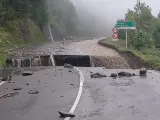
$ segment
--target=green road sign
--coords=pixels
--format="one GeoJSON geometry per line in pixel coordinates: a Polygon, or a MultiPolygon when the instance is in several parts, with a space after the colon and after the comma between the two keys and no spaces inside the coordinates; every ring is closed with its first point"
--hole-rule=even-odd
{"type": "Polygon", "coordinates": [[[117,21],[116,25],[114,26],[118,29],[136,29],[136,22],[126,21],[128,22],[122,21],[117,21]]]}

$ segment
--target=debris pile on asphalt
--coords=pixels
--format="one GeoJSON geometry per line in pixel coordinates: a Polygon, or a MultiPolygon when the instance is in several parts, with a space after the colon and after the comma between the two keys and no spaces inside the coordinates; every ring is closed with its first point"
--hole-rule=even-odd
{"type": "MultiPolygon", "coordinates": [[[[117,77],[117,75],[120,77],[127,77],[136,76],[136,74],[135,73],[123,72],[119,72],[118,74],[114,73],[112,73],[110,77],[115,77],[113,78],[117,77]]],[[[139,75],[142,76],[146,76],[147,72],[147,69],[145,68],[141,68],[139,72],[139,75]]]]}
{"type": "Polygon", "coordinates": [[[117,74],[115,73],[111,73],[111,76],[109,77],[117,77],[117,74]]]}
{"type": "Polygon", "coordinates": [[[40,92],[36,90],[31,90],[27,93],[32,94],[38,94],[40,92]]]}
{"type": "Polygon", "coordinates": [[[111,83],[109,83],[113,86],[130,86],[134,84],[135,84],[135,82],[131,80],[124,80],[126,81],[117,80],[119,81],[115,80],[111,83]]]}
{"type": "Polygon", "coordinates": [[[73,68],[73,66],[69,64],[65,63],[64,66],[66,68],[73,68]]]}
{"type": "Polygon", "coordinates": [[[95,73],[90,75],[92,79],[93,78],[100,78],[107,77],[107,76],[99,73],[95,73]]]}
{"type": "Polygon", "coordinates": [[[22,90],[22,88],[18,87],[16,88],[11,89],[17,91],[19,90],[22,90]]]}
{"type": "Polygon", "coordinates": [[[75,117],[75,115],[71,113],[69,113],[59,111],[57,112],[61,115],[59,116],[64,118],[67,117],[75,117]]]}
{"type": "Polygon", "coordinates": [[[29,71],[23,71],[22,74],[22,76],[28,76],[33,75],[33,72],[29,71]]]}
{"type": "Polygon", "coordinates": [[[1,77],[0,80],[3,81],[7,81],[7,77],[1,77]]]}
{"type": "Polygon", "coordinates": [[[11,81],[12,76],[10,75],[6,77],[0,77],[0,80],[3,81],[11,81]]]}
{"type": "Polygon", "coordinates": [[[127,61],[124,60],[124,58],[115,56],[106,56],[108,57],[100,56],[90,56],[91,60],[94,64],[94,67],[104,67],[108,69],[129,69],[130,68],[127,62],[127,61]]]}
{"type": "Polygon", "coordinates": [[[136,76],[136,74],[134,73],[124,72],[121,72],[117,73],[111,73],[111,76],[109,76],[115,78],[119,76],[120,77],[127,77],[136,76]]]}
{"type": "Polygon", "coordinates": [[[140,71],[140,76],[146,76],[147,70],[146,68],[141,68],[140,71]]]}
{"type": "Polygon", "coordinates": [[[133,75],[131,73],[127,72],[120,72],[119,71],[118,76],[123,77],[127,76],[125,77],[131,77],[133,75]]]}
{"type": "Polygon", "coordinates": [[[0,99],[4,99],[10,97],[15,97],[13,96],[20,94],[17,92],[10,92],[12,93],[7,93],[3,95],[0,96],[0,99]]]}

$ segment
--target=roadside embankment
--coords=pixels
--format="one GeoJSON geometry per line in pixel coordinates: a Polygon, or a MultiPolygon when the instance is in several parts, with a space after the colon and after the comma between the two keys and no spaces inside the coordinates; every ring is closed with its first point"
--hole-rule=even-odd
{"type": "Polygon", "coordinates": [[[129,47],[126,51],[125,46],[125,40],[120,40],[115,43],[111,38],[109,38],[101,40],[97,43],[105,47],[112,49],[116,51],[127,61],[131,68],[137,69],[142,67],[146,67],[146,68],[159,70],[160,66],[160,52],[157,50],[152,50],[154,49],[150,50],[146,49],[145,50],[143,49],[139,51],[134,49],[133,48],[129,46],[129,47]]]}
{"type": "Polygon", "coordinates": [[[21,19],[17,20],[9,21],[8,20],[7,25],[5,25],[0,27],[0,65],[1,67],[5,66],[5,59],[8,51],[6,50],[11,50],[15,48],[17,48],[21,46],[24,46],[32,44],[37,44],[41,43],[45,41],[44,38],[43,34],[40,29],[38,25],[30,19],[23,19],[19,20],[21,19]]]}

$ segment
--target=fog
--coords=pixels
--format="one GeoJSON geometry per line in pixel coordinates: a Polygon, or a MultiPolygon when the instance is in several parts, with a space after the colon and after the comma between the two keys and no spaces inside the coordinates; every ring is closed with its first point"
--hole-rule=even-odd
{"type": "MultiPolygon", "coordinates": [[[[93,29],[97,29],[96,30],[104,35],[111,36],[112,34],[111,30],[115,24],[117,19],[123,19],[126,12],[128,8],[133,9],[134,5],[136,4],[137,0],[71,0],[75,6],[78,14],[81,20],[86,20],[88,25],[87,27],[86,25],[86,30],[90,23],[90,28],[92,24],[92,22],[95,24],[97,24],[92,26],[93,29]]],[[[140,1],[145,2],[152,8],[152,12],[154,16],[158,16],[157,15],[160,9],[159,7],[160,1],[158,0],[142,0],[140,1]]]]}

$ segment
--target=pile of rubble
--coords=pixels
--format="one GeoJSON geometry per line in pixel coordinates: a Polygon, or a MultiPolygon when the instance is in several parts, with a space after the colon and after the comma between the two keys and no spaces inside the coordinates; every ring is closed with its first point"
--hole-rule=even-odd
{"type": "Polygon", "coordinates": [[[103,56],[92,56],[90,57],[92,62],[94,63],[94,67],[105,67],[107,69],[129,69],[130,68],[128,64],[122,57],[110,56],[105,57],[103,56]]]}

